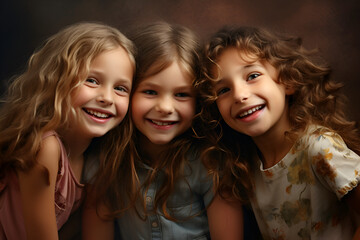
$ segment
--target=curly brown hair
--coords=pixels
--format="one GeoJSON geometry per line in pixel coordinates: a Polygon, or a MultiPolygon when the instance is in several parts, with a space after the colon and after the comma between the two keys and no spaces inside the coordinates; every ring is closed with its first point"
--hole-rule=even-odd
{"type": "Polygon", "coordinates": [[[278,72],[278,81],[286,87],[294,90],[294,94],[289,99],[289,117],[291,128],[286,134],[290,139],[294,140],[301,136],[310,124],[322,125],[341,135],[348,147],[360,155],[360,144],[359,130],[355,123],[347,120],[344,109],[345,97],[340,91],[343,84],[336,82],[330,78],[331,69],[319,55],[317,51],[304,49],[301,38],[282,34],[272,33],[264,29],[251,27],[225,27],[216,33],[205,47],[203,71],[204,77],[196,83],[205,103],[202,112],[202,119],[213,126],[216,134],[212,136],[219,149],[223,149],[232,161],[226,164],[230,170],[225,170],[231,172],[230,179],[225,178],[221,186],[230,186],[237,191],[245,192],[249,185],[247,170],[252,162],[241,159],[251,159],[250,149],[255,149],[255,145],[249,137],[231,130],[222,120],[216,105],[216,95],[213,90],[214,83],[218,80],[214,70],[218,67],[216,63],[224,51],[229,48],[234,48],[247,56],[255,57],[255,61],[268,61],[278,72]],[[235,176],[236,171],[244,172],[243,176],[235,176]]]}

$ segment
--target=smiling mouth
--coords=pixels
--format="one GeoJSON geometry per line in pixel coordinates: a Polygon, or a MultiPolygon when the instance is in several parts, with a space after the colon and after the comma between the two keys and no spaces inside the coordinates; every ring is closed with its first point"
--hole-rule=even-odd
{"type": "Polygon", "coordinates": [[[96,111],[89,109],[87,109],[83,108],[84,111],[88,114],[95,117],[105,119],[112,117],[110,116],[112,115],[101,112],[96,111]]]}
{"type": "Polygon", "coordinates": [[[244,118],[264,108],[266,106],[264,105],[261,105],[254,107],[247,110],[243,112],[238,115],[238,118],[244,118]]]}
{"type": "Polygon", "coordinates": [[[150,122],[156,125],[161,126],[166,126],[173,125],[177,123],[176,121],[163,121],[149,120],[150,122]]]}

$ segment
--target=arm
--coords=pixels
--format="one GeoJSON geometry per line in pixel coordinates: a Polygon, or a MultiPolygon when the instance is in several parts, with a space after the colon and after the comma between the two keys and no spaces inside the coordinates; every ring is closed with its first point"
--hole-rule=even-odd
{"type": "Polygon", "coordinates": [[[226,200],[222,198],[218,195],[216,195],[207,210],[208,219],[210,231],[211,239],[216,240],[220,239],[235,240],[239,240],[243,239],[243,231],[244,233],[243,224],[243,216],[242,205],[236,201],[226,200]]]}
{"type": "MultiPolygon", "coordinates": [[[[350,209],[355,210],[355,211],[360,217],[360,187],[359,185],[355,188],[344,197],[345,201],[346,201],[350,209]]],[[[353,240],[358,239],[360,239],[360,227],[359,225],[353,237],[353,240]]]]}
{"type": "Polygon", "coordinates": [[[359,185],[356,187],[345,196],[344,198],[348,205],[350,209],[352,209],[356,211],[359,216],[360,214],[360,187],[359,185]]]}
{"type": "Polygon", "coordinates": [[[58,170],[58,166],[60,155],[60,147],[57,139],[53,136],[43,139],[40,151],[37,156],[37,163],[29,172],[18,172],[20,191],[24,221],[27,237],[30,240],[49,240],[58,239],[58,232],[55,213],[55,201],[54,196],[56,179],[58,170]]]}
{"type": "Polygon", "coordinates": [[[79,207],[76,211],[71,214],[68,219],[58,232],[59,239],[65,240],[68,239],[68,240],[73,239],[73,240],[82,238],[81,237],[81,207],[79,207]]]}
{"type": "MultiPolygon", "coordinates": [[[[99,216],[93,203],[91,191],[89,191],[88,195],[85,201],[82,216],[82,239],[89,240],[105,239],[104,240],[110,239],[114,239],[114,220],[107,220],[103,219],[99,216]]],[[[109,213],[109,211],[106,207],[102,205],[98,209],[99,214],[103,216],[107,213],[109,213]]]]}
{"type": "MultiPolygon", "coordinates": [[[[360,165],[360,156],[359,156],[348,148],[340,135],[332,133],[323,133],[322,137],[317,137],[309,151],[312,155],[308,158],[314,160],[313,163],[316,175],[328,189],[333,189],[338,198],[345,202],[348,206],[350,211],[346,214],[350,214],[354,221],[357,221],[354,214],[360,215],[360,186],[358,185],[349,192],[348,192],[354,185],[357,178],[358,180],[360,165]]],[[[357,234],[356,232],[354,237],[360,235],[360,226],[358,226],[357,234]]]]}

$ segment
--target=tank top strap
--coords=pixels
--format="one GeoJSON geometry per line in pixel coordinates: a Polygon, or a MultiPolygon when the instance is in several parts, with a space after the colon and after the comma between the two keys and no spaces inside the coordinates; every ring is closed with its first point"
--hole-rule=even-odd
{"type": "Polygon", "coordinates": [[[44,133],[42,137],[42,139],[44,139],[50,136],[54,136],[53,135],[57,137],[58,137],[57,133],[54,131],[48,131],[44,133]]]}

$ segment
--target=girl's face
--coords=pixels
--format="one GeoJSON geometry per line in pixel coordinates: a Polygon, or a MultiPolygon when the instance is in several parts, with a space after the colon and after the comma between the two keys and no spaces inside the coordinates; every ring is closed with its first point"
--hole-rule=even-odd
{"type": "Polygon", "coordinates": [[[90,137],[98,137],[103,135],[116,126],[121,122],[127,113],[129,102],[129,94],[131,90],[133,74],[133,68],[127,53],[122,47],[112,50],[104,52],[94,58],[90,66],[89,74],[80,87],[76,90],[72,96],[73,107],[77,113],[77,117],[71,125],[73,130],[80,134],[90,137]]]}
{"type": "Polygon", "coordinates": [[[232,128],[237,131],[255,138],[271,133],[278,130],[282,131],[289,126],[289,121],[287,115],[287,106],[286,95],[291,93],[281,84],[277,83],[277,70],[267,62],[256,61],[248,56],[240,54],[238,50],[234,48],[229,48],[222,53],[218,60],[220,79],[215,85],[215,91],[218,97],[216,102],[219,110],[225,122],[232,128]]]}
{"type": "Polygon", "coordinates": [[[153,144],[164,144],[169,143],[172,139],[186,131],[191,125],[193,117],[195,113],[195,98],[191,79],[189,75],[184,72],[177,62],[173,62],[170,66],[157,74],[141,80],[132,97],[132,102],[131,106],[133,122],[139,131],[153,144]]]}

